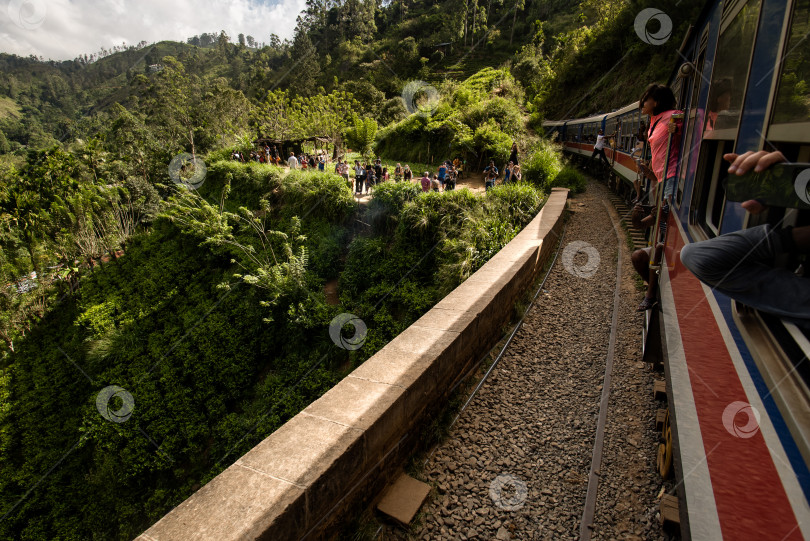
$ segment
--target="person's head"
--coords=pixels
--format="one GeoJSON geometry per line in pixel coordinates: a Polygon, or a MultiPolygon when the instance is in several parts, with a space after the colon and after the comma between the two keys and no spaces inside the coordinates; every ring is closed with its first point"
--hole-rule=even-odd
{"type": "Polygon", "coordinates": [[[398,167],[401,167],[401,164],[399,163],[398,162],[396,166],[398,167]]]}
{"type": "Polygon", "coordinates": [[[675,108],[676,102],[675,96],[670,88],[664,85],[653,83],[647,87],[640,99],[639,104],[642,114],[647,114],[654,116],[664,112],[675,108]]]}
{"type": "Polygon", "coordinates": [[[494,160],[490,160],[490,165],[494,165],[494,160]]]}
{"type": "Polygon", "coordinates": [[[514,163],[511,161],[510,160],[508,164],[510,167],[514,166],[514,163]]]}
{"type": "Polygon", "coordinates": [[[517,150],[517,143],[515,142],[513,142],[512,148],[513,150],[517,150]]]}
{"type": "Polygon", "coordinates": [[[728,110],[731,106],[732,96],[732,80],[730,77],[726,77],[717,82],[712,89],[712,96],[710,110],[716,112],[728,110]]]}
{"type": "Polygon", "coordinates": [[[429,178],[429,173],[430,172],[426,171],[423,173],[423,177],[425,177],[429,178]]]}
{"type": "Polygon", "coordinates": [[[290,152],[290,157],[294,157],[294,152],[290,152]]]}

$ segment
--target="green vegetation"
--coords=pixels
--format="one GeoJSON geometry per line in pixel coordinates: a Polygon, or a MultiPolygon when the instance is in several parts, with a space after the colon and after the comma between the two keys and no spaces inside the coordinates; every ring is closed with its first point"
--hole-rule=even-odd
{"type": "MultiPolygon", "coordinates": [[[[132,538],[310,403],[416,319],[508,242],[543,204],[542,192],[527,184],[501,186],[480,197],[466,191],[421,194],[411,182],[378,186],[374,200],[360,216],[346,180],[334,174],[296,171],[284,176],[273,166],[214,161],[200,195],[182,186],[157,186],[164,200],[149,219],[149,230],[139,229],[124,240],[125,254],[88,270],[76,269],[73,283],[56,279],[25,295],[7,295],[5,299],[34,298],[49,290],[39,321],[13,336],[13,354],[8,350],[0,375],[0,394],[5,397],[0,414],[0,491],[3,510],[13,510],[0,526],[3,538],[132,538]],[[356,352],[336,348],[325,331],[337,313],[356,313],[370,327],[364,347],[356,352]],[[115,384],[132,394],[136,409],[126,423],[113,423],[100,416],[96,401],[100,389],[115,384]],[[340,277],[340,305],[325,303],[324,281],[340,277]],[[64,455],[59,467],[16,507],[17,501],[64,455]]],[[[86,182],[54,184],[53,195],[40,194],[56,201],[92,189],[91,172],[71,154],[55,153],[30,157],[48,163],[51,177],[67,168],[86,182]]],[[[20,256],[27,260],[46,257],[34,251],[20,256]]],[[[89,220],[106,224],[99,210],[89,220]]],[[[113,200],[99,200],[99,208],[112,207],[113,200]]],[[[116,397],[109,407],[115,411],[122,405],[116,397]]]]}
{"type": "MultiPolygon", "coordinates": [[[[0,361],[0,514],[0,537],[8,539],[131,539],[204,484],[393,338],[497,252],[536,214],[552,186],[584,190],[585,178],[568,165],[551,143],[537,140],[540,120],[620,106],[652,79],[662,80],[671,67],[670,51],[640,42],[632,30],[635,13],[652,3],[543,0],[505,4],[443,0],[436,3],[395,1],[384,5],[352,0],[325,9],[309,1],[292,40],[259,44],[250,35],[233,43],[224,32],[192,37],[186,45],[162,41],[57,63],[0,54],[0,361]],[[519,143],[525,182],[497,187],[482,195],[465,190],[423,194],[414,183],[383,183],[367,206],[358,206],[344,178],[333,174],[287,170],[269,165],[228,161],[233,150],[249,152],[258,136],[287,139],[328,136],[333,157],[379,154],[392,171],[394,162],[410,163],[416,177],[436,161],[460,155],[474,172],[492,157],[501,169],[513,140],[519,143]],[[369,326],[364,346],[355,352],[335,347],[327,331],[335,315],[353,312],[369,326]],[[101,416],[95,399],[110,384],[132,393],[135,410],[126,422],[114,423],[101,416]],[[200,157],[208,163],[206,180],[195,192],[167,173],[169,162],[185,152],[182,179],[198,172],[200,157]],[[323,285],[339,281],[339,305],[327,304],[323,285]],[[613,77],[600,77],[617,62],[613,77]]],[[[698,2],[659,5],[675,20],[677,40],[698,2]]],[[[117,411],[125,403],[116,396],[108,408],[117,411]]]]}
{"type": "Polygon", "coordinates": [[[434,163],[452,156],[479,157],[479,164],[486,158],[495,158],[498,164],[506,162],[513,141],[526,138],[526,130],[520,105],[523,100],[523,91],[508,71],[485,68],[460,84],[446,83],[442,88],[442,98],[431,106],[436,108],[430,113],[414,114],[402,121],[385,128],[379,133],[375,149],[377,153],[397,160],[434,163]]]}
{"type": "Polygon", "coordinates": [[[522,169],[525,180],[546,191],[554,187],[565,187],[571,189],[573,193],[580,193],[584,191],[586,184],[585,176],[572,166],[567,164],[560,151],[553,143],[546,141],[541,141],[531,148],[526,159],[522,163],[522,169]]]}

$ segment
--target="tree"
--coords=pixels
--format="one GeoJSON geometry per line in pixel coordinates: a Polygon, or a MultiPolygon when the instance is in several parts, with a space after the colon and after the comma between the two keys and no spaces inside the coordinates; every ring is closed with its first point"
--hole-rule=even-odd
{"type": "Polygon", "coordinates": [[[344,37],[352,38],[356,36],[364,43],[371,41],[375,36],[377,29],[375,22],[376,4],[373,0],[345,0],[340,9],[340,25],[343,30],[344,37]]]}
{"type": "Polygon", "coordinates": [[[248,35],[246,39],[247,39],[247,43],[248,47],[253,48],[255,48],[257,45],[256,41],[254,37],[250,35],[248,35]]]}
{"type": "MultiPolygon", "coordinates": [[[[238,214],[225,211],[224,206],[230,186],[228,184],[218,208],[209,203],[194,191],[181,187],[164,204],[164,216],[172,221],[185,233],[202,239],[201,246],[207,245],[224,249],[239,259],[232,260],[243,269],[244,273],[233,275],[247,283],[266,290],[270,297],[261,304],[266,307],[277,305],[280,298],[287,296],[294,296],[306,290],[305,280],[308,255],[305,236],[301,234],[301,219],[296,215],[290,220],[289,233],[269,229],[266,217],[270,212],[269,204],[264,200],[263,219],[258,217],[247,208],[241,207],[238,214]],[[240,230],[249,232],[251,236],[234,234],[240,230]]],[[[231,285],[224,283],[220,287],[229,291],[231,285]]],[[[272,321],[272,316],[268,316],[265,321],[272,321]]]]}
{"type": "Polygon", "coordinates": [[[58,223],[51,216],[53,206],[79,189],[81,179],[85,177],[80,164],[73,155],[57,148],[46,151],[30,151],[26,166],[21,170],[11,167],[0,169],[0,185],[5,196],[0,199],[0,221],[9,225],[21,239],[30,258],[30,267],[40,274],[48,252],[45,248],[51,245],[58,232],[58,223]]]}
{"type": "MultiPolygon", "coordinates": [[[[152,47],[145,57],[145,62],[147,66],[156,64],[160,61],[159,54],[156,47],[152,47]]],[[[88,63],[87,59],[85,57],[85,63],[88,63]]]]}
{"type": "Polygon", "coordinates": [[[245,47],[246,43],[245,34],[241,33],[239,33],[238,36],[238,43],[240,47],[245,47]]]}
{"type": "Polygon", "coordinates": [[[347,139],[350,145],[360,152],[364,159],[368,158],[377,130],[377,122],[371,118],[355,118],[354,127],[348,130],[346,134],[347,139]]]}
{"type": "Polygon", "coordinates": [[[0,131],[0,154],[4,154],[9,153],[11,149],[7,139],[5,135],[1,129],[0,131]]]}
{"type": "Polygon", "coordinates": [[[297,94],[303,96],[308,96],[314,93],[317,79],[321,71],[316,50],[307,33],[301,29],[300,18],[299,16],[299,26],[296,32],[291,52],[291,58],[294,64],[294,70],[286,73],[289,78],[289,87],[297,94]]]}
{"type": "Polygon", "coordinates": [[[199,97],[201,84],[198,78],[188,76],[182,63],[170,55],[163,58],[164,68],[155,79],[146,98],[146,110],[155,123],[155,131],[162,139],[166,149],[172,152],[186,147],[194,156],[196,152],[194,140],[194,131],[198,127],[196,106],[200,103],[199,97]]]}
{"type": "Polygon", "coordinates": [[[252,123],[260,136],[275,138],[283,140],[304,136],[302,123],[300,121],[301,109],[299,100],[293,104],[287,90],[272,90],[267,92],[266,96],[253,113],[252,123]]]}
{"type": "Polygon", "coordinates": [[[217,46],[218,50],[222,53],[227,53],[227,46],[230,42],[230,38],[227,33],[222,29],[217,39],[217,46]]]}
{"type": "Polygon", "coordinates": [[[518,9],[524,9],[525,5],[525,0],[515,0],[513,11],[513,23],[510,34],[510,40],[509,44],[512,45],[513,41],[514,31],[516,23],[516,17],[518,9]]]}
{"type": "Polygon", "coordinates": [[[343,92],[333,92],[329,94],[319,93],[303,102],[301,120],[304,126],[308,126],[310,135],[324,135],[331,139],[334,144],[334,157],[336,157],[338,148],[342,145],[342,135],[358,107],[357,103],[353,98],[351,93],[343,92]]]}

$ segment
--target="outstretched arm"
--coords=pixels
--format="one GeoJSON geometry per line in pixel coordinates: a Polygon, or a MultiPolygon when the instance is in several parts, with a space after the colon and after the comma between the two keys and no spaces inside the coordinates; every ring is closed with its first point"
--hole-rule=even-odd
{"type": "MultiPolygon", "coordinates": [[[[724,154],[723,158],[732,164],[728,168],[728,173],[740,176],[744,175],[753,169],[754,172],[761,172],[775,164],[787,161],[784,155],[780,151],[770,152],[764,151],[755,152],[750,151],[740,155],[733,153],[724,154]]],[[[760,202],[756,200],[749,200],[742,203],[741,206],[750,213],[755,214],[762,212],[766,207],[760,202]]]]}

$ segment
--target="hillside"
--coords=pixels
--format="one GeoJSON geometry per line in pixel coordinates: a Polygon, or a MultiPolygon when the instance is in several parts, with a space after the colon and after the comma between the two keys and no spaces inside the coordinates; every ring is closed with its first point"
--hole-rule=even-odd
{"type": "Polygon", "coordinates": [[[540,120],[626,105],[650,79],[663,79],[677,59],[673,49],[698,2],[666,3],[675,24],[674,38],[662,47],[645,44],[632,29],[635,12],[652,2],[529,0],[507,4],[483,0],[397,1],[380,6],[368,0],[351,0],[323,9],[313,1],[299,20],[294,40],[251,48],[222,34],[133,47],[97,57],[54,63],[0,54],[0,284],[0,476],[1,539],[130,539],[188,496],[383,346],[503,247],[540,208],[550,187],[560,184],[581,190],[585,179],[562,161],[552,143],[539,142],[540,120]],[[288,140],[328,135],[335,158],[349,149],[427,166],[458,155],[473,169],[489,158],[504,161],[513,140],[520,144],[525,183],[501,186],[481,195],[464,190],[422,194],[414,182],[379,185],[368,206],[358,204],[344,178],[328,172],[289,172],[271,165],[231,161],[232,151],[251,152],[259,135],[288,140]],[[369,326],[364,346],[358,351],[335,348],[326,330],[340,313],[354,313],[369,326]],[[135,410],[123,423],[110,422],[110,412],[124,412],[130,403],[118,396],[99,406],[100,391],[114,385],[131,394],[135,410]],[[191,190],[186,181],[199,173],[202,184],[191,190]],[[327,302],[326,283],[340,294],[327,302]],[[414,89],[407,105],[400,97],[407,88],[414,89]]]}
{"type": "MultiPolygon", "coordinates": [[[[132,86],[137,74],[155,75],[147,68],[169,55],[179,60],[190,74],[209,81],[221,77],[249,99],[260,99],[270,89],[286,89],[303,96],[343,89],[352,92],[360,105],[360,113],[375,118],[382,126],[403,117],[398,98],[408,81],[423,80],[437,86],[445,80],[462,81],[485,67],[509,67],[526,92],[526,105],[539,119],[590,114],[626,104],[628,95],[636,96],[649,81],[666,79],[674,63],[674,49],[704,2],[698,0],[654,2],[646,0],[616,2],[537,0],[512,3],[474,2],[393,2],[377,9],[357,0],[333,7],[325,14],[314,4],[300,17],[294,40],[281,42],[276,37],[260,49],[234,43],[223,33],[206,47],[173,42],[142,44],[88,63],[85,59],[62,62],[47,62],[0,54],[0,127],[13,149],[28,146],[41,148],[94,134],[113,103],[137,108],[140,89],[132,86]],[[659,46],[644,43],[634,32],[634,18],[641,9],[653,5],[671,16],[674,28],[671,39],[659,46]],[[2,112],[16,109],[21,113],[16,117],[2,112]]],[[[197,35],[188,42],[200,43],[197,35]]]]}

